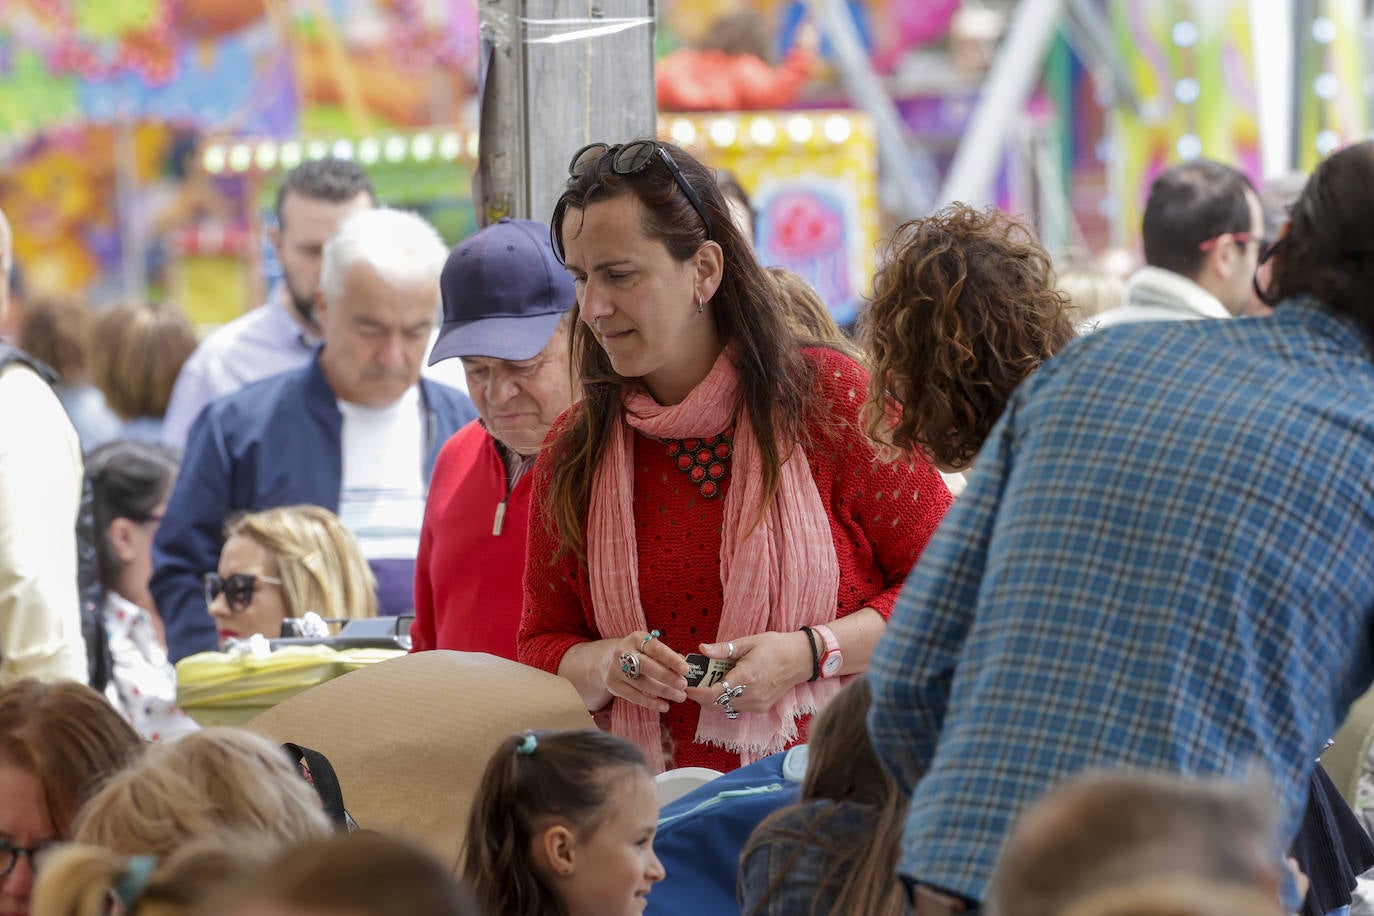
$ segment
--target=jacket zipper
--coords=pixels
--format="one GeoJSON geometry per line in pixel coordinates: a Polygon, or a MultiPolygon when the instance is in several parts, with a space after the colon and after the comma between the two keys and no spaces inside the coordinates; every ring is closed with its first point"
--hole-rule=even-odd
{"type": "MultiPolygon", "coordinates": [[[[522,457],[513,474],[507,471],[508,481],[506,496],[497,504],[492,531],[492,536],[501,536],[509,500],[516,486],[525,473],[533,465],[533,459],[522,457]]],[[[503,468],[506,467],[505,458],[501,457],[503,468]]],[[[502,447],[498,445],[498,450],[502,447]]]]}

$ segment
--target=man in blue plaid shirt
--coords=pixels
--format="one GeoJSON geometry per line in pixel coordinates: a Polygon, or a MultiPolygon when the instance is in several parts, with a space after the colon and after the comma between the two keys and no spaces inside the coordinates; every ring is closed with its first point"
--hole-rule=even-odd
{"type": "Polygon", "coordinates": [[[980,455],[969,485],[914,569],[869,670],[875,700],[869,725],[876,748],[912,797],[899,871],[910,880],[975,902],[983,899],[999,850],[1017,814],[1060,780],[1087,767],[1129,766],[1191,774],[1245,775],[1258,762],[1280,789],[1287,842],[1301,819],[1313,762],[1351,703],[1374,679],[1374,273],[1374,148],[1366,142],[1323,162],[1292,212],[1291,230],[1275,247],[1272,293],[1287,301],[1268,318],[1122,326],[1074,343],[1017,389],[980,455]]]}

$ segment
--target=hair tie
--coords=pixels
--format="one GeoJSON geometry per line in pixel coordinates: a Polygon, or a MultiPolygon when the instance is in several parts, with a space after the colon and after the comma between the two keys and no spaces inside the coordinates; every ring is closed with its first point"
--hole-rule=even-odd
{"type": "Polygon", "coordinates": [[[131,912],[147,888],[151,876],[157,864],[157,858],[151,855],[134,855],[127,859],[119,876],[112,888],[111,892],[125,912],[131,912]]]}
{"type": "Polygon", "coordinates": [[[532,755],[537,747],[537,738],[535,734],[531,732],[527,732],[516,748],[517,754],[524,756],[532,755]]]}

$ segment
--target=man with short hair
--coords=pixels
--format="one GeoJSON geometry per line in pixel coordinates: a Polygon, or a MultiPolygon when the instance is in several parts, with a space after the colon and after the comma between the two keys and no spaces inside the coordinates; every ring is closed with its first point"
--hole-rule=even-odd
{"type": "Polygon", "coordinates": [[[1167,774],[1121,771],[1089,771],[1070,779],[1051,791],[1019,818],[1001,854],[991,882],[989,909],[998,916],[1059,916],[1079,900],[1098,891],[1145,881],[1184,877],[1250,888],[1277,901],[1281,878],[1278,868],[1278,817],[1269,785],[1261,783],[1247,785],[1221,779],[1195,779],[1167,774]]]}
{"type": "Polygon", "coordinates": [[[323,246],[349,214],[375,206],[374,190],[365,172],[352,161],[326,158],[305,162],[288,173],[277,191],[275,209],[276,225],[267,232],[282,269],[282,278],[263,305],[224,325],[204,339],[180,371],[163,420],[163,441],[177,448],[184,447],[190,426],[207,404],[250,383],[310,363],[321,333],[313,309],[319,282],[323,246]]]}
{"type": "MultiPolygon", "coordinates": [[[[0,686],[26,677],[88,681],[87,654],[82,632],[78,590],[76,523],[82,488],[83,465],[76,432],[52,389],[53,375],[22,352],[0,343],[0,686]]],[[[0,211],[0,325],[8,317],[10,273],[13,267],[12,233],[4,214],[0,211]]]]}
{"type": "Polygon", "coordinates": [[[1249,179],[1234,168],[1207,160],[1195,160],[1177,165],[1163,172],[1152,185],[1141,225],[1146,264],[1128,280],[1125,304],[1097,315],[1093,323],[1099,328],[1126,323],[1232,317],[1245,314],[1265,226],[1259,200],[1249,179]]]}
{"type": "Polygon", "coordinates": [[[164,619],[172,659],[218,647],[201,584],[203,575],[217,568],[224,524],[232,513],[295,504],[314,504],[336,512],[357,538],[377,578],[381,613],[398,615],[411,609],[414,565],[430,470],[442,442],[477,415],[470,400],[462,393],[419,376],[437,310],[438,281],[447,250],[434,228],[413,214],[387,209],[365,209],[347,218],[324,247],[320,284],[314,308],[324,343],[307,366],[263,380],[210,404],[192,426],[178,478],[155,542],[151,592],[164,619]]]}
{"type": "Polygon", "coordinates": [[[416,563],[415,620],[411,630],[414,651],[438,648],[485,652],[515,660],[517,633],[523,601],[523,579],[531,487],[530,470],[553,421],[570,406],[575,396],[569,362],[569,335],[576,295],[572,280],[554,255],[547,226],[533,221],[503,219],[466,239],[450,255],[441,279],[445,321],[430,362],[460,357],[480,420],[467,425],[447,442],[436,461],[416,563]]]}

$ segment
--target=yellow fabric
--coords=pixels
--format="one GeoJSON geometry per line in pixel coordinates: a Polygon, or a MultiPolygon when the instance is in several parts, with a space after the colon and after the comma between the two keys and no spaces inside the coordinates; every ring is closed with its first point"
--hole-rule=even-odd
{"type": "Polygon", "coordinates": [[[369,648],[337,650],[324,646],[292,646],[277,650],[267,657],[238,656],[222,652],[206,652],[187,657],[177,663],[178,706],[203,726],[218,725],[240,726],[260,713],[309,688],[359,668],[405,654],[404,650],[369,648]]]}

